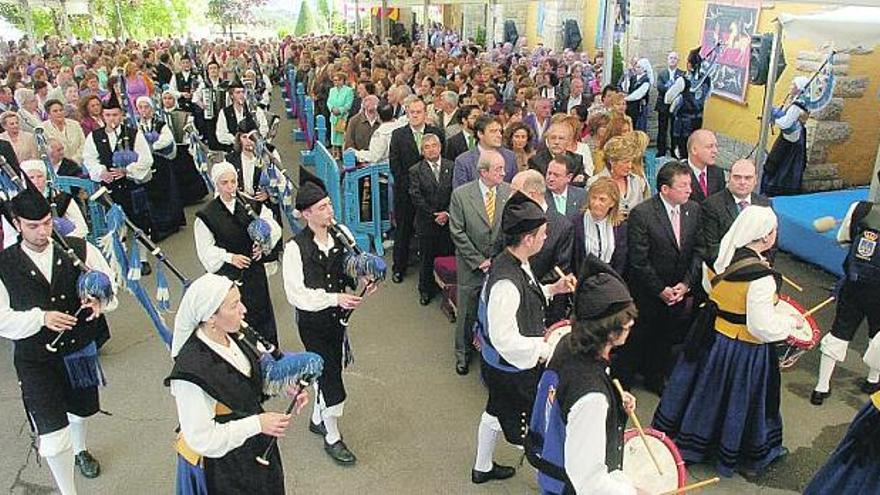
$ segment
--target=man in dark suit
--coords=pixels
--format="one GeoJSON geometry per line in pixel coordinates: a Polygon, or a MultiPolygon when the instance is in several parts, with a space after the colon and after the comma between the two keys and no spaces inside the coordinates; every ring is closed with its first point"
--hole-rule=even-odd
{"type": "Polygon", "coordinates": [[[727,188],[712,195],[702,203],[702,214],[703,234],[706,252],[706,261],[711,267],[717,257],[721,240],[727,232],[740,212],[746,207],[752,204],[760,206],[771,206],[768,198],[754,192],[756,184],[756,165],[751,159],[740,159],[731,165],[727,188]]]}
{"type": "Polygon", "coordinates": [[[449,214],[449,204],[452,191],[452,174],[454,163],[441,157],[441,146],[439,138],[431,133],[422,139],[422,152],[424,159],[411,167],[409,171],[411,200],[416,209],[415,225],[419,238],[421,261],[421,269],[419,279],[420,304],[427,305],[438,290],[433,277],[433,264],[436,257],[449,255],[454,252],[448,226],[449,214]]]}
{"type": "MultiPolygon", "coordinates": [[[[565,273],[573,273],[574,231],[571,221],[553,208],[548,206],[545,195],[549,193],[544,178],[535,170],[525,170],[517,174],[511,183],[511,188],[516,191],[520,191],[540,205],[545,211],[547,219],[547,236],[540,251],[532,256],[529,260],[531,269],[537,281],[542,284],[552,284],[559,278],[553,267],[558,267],[565,273]]],[[[554,297],[546,308],[545,325],[548,327],[554,323],[566,318],[571,299],[570,294],[559,294],[554,297]]]]}
{"type": "Polygon", "coordinates": [[[710,196],[724,189],[726,184],[723,170],[715,165],[718,153],[717,140],[713,132],[705,129],[698,129],[692,133],[687,142],[688,152],[687,164],[690,168],[692,192],[689,200],[701,203],[710,196]]]}
{"type": "Polygon", "coordinates": [[[159,85],[159,87],[163,89],[169,85],[174,74],[171,68],[170,69],[171,58],[168,52],[162,52],[159,57],[159,63],[156,67],[156,81],[159,85]]]}
{"type": "Polygon", "coordinates": [[[534,108],[534,113],[530,113],[524,116],[522,120],[525,124],[531,127],[533,131],[533,137],[532,144],[535,149],[539,149],[545,147],[545,135],[550,126],[550,118],[552,114],[552,100],[542,97],[535,99],[534,108]]]}
{"type": "Polygon", "coordinates": [[[454,189],[450,201],[450,232],[456,251],[458,313],[455,331],[454,346],[456,361],[456,373],[464,375],[468,374],[472,331],[476,318],[479,293],[486,273],[491,265],[492,258],[498,251],[498,239],[504,206],[511,193],[510,186],[504,182],[504,159],[498,151],[489,150],[482,152],[477,165],[479,178],[454,189]]]}
{"type": "Polygon", "coordinates": [[[689,167],[677,161],[670,161],[662,166],[657,176],[658,195],[633,208],[628,220],[629,278],[639,313],[638,321],[627,342],[615,360],[614,372],[623,381],[631,383],[634,372],[642,371],[647,389],[661,394],[674,360],[673,347],[682,343],[688,330],[694,294],[700,292],[703,249],[700,228],[700,206],[689,199],[691,189],[689,167]]]}
{"type": "Polygon", "coordinates": [[[578,178],[578,182],[583,183],[586,179],[583,168],[583,157],[579,154],[565,150],[567,145],[573,138],[573,132],[571,127],[567,123],[558,122],[550,126],[546,134],[546,147],[539,150],[528,160],[529,168],[539,171],[542,175],[546,175],[547,171],[547,166],[554,157],[558,157],[569,162],[569,166],[573,172],[573,176],[578,178]]]}
{"type": "Polygon", "coordinates": [[[584,83],[582,78],[573,78],[570,87],[570,92],[566,98],[557,98],[555,113],[562,113],[569,114],[571,110],[577,107],[584,107],[588,108],[591,104],[592,100],[589,95],[584,93],[584,83]]]}
{"type": "Polygon", "coordinates": [[[464,153],[472,150],[476,147],[477,139],[475,132],[475,126],[476,122],[483,113],[481,109],[475,105],[468,105],[461,108],[461,114],[464,118],[461,125],[461,131],[448,139],[446,145],[444,152],[444,158],[453,161],[459,156],[464,153]]]}
{"type": "Polygon", "coordinates": [[[15,151],[10,142],[2,139],[0,139],[0,154],[13,169],[20,172],[19,163],[15,151]]]}
{"type": "Polygon", "coordinates": [[[447,137],[451,137],[460,132],[461,120],[461,112],[458,106],[459,102],[459,95],[453,91],[444,91],[434,103],[436,111],[436,125],[442,129],[447,137]]]}
{"type": "Polygon", "coordinates": [[[664,99],[667,91],[672,85],[678,77],[684,77],[684,72],[678,68],[679,58],[677,52],[673,51],[668,53],[667,58],[667,68],[658,72],[657,77],[656,85],[658,92],[655,108],[658,113],[657,157],[665,156],[668,152],[673,150],[667,146],[673,141],[671,135],[673,116],[670,110],[670,105],[665,103],[664,99]]]}
{"type": "Polygon", "coordinates": [[[545,175],[546,185],[545,201],[548,212],[553,211],[565,216],[573,223],[582,216],[581,211],[586,201],[587,195],[586,190],[580,187],[570,185],[573,178],[575,170],[570,160],[555,158],[548,163],[545,175]]]}
{"type": "Polygon", "coordinates": [[[453,187],[455,188],[478,178],[477,165],[481,154],[487,151],[496,151],[501,154],[505,165],[504,181],[509,183],[517,171],[516,158],[512,151],[503,147],[502,125],[499,117],[487,114],[479,117],[474,125],[475,133],[477,137],[477,145],[473,149],[458,156],[455,160],[453,176],[453,187]]]}
{"type": "Polygon", "coordinates": [[[394,194],[394,213],[396,225],[393,253],[392,280],[396,283],[400,283],[405,275],[409,261],[410,241],[413,236],[414,207],[409,192],[409,169],[422,159],[420,148],[424,135],[430,133],[437,135],[443,143],[443,133],[439,128],[426,124],[426,105],[422,100],[417,99],[410,102],[406,110],[409,124],[393,131],[389,146],[389,164],[394,180],[393,190],[394,194]]]}

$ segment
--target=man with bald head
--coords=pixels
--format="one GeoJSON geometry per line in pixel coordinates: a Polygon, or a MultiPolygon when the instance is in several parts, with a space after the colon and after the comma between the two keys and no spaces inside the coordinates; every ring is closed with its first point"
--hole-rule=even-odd
{"type": "Polygon", "coordinates": [[[756,167],[754,161],[747,159],[739,159],[731,167],[726,188],[712,195],[703,202],[702,207],[703,234],[706,247],[706,260],[710,267],[718,255],[720,242],[740,212],[749,205],[770,206],[770,202],[768,198],[754,192],[756,185],[756,167]]]}
{"type": "Polygon", "coordinates": [[[725,188],[725,180],[724,171],[716,166],[718,151],[717,140],[713,132],[706,129],[698,129],[692,133],[687,142],[688,154],[687,163],[691,171],[692,192],[689,200],[701,203],[707,198],[725,188]]]}
{"type": "Polygon", "coordinates": [[[377,111],[379,100],[377,96],[373,95],[367,95],[363,100],[361,104],[361,111],[359,112],[349,120],[344,137],[344,142],[343,149],[365,150],[369,148],[370,140],[373,134],[381,123],[377,111]]]}

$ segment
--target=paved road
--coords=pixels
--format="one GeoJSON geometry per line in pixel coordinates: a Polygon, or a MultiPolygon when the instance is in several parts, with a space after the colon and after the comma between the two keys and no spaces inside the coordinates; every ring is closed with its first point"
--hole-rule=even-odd
{"type": "MultiPolygon", "coordinates": [[[[468,482],[476,441],[476,426],[487,396],[476,372],[462,378],[453,373],[452,328],[435,303],[421,308],[413,275],[400,284],[386,284],[355,313],[350,328],[357,360],[344,376],[351,395],[340,427],[348,444],[360,458],[353,468],[337,468],[322,451],[322,441],[306,430],[307,416],[299,417],[286,438],[281,441],[288,493],[513,494],[537,493],[533,470],[526,466],[511,480],[476,486],[468,482]]],[[[103,466],[103,473],[97,480],[78,479],[79,493],[117,495],[173,493],[175,458],[172,448],[176,423],[174,403],[161,381],[170,369],[170,357],[141,309],[130,296],[124,294],[120,309],[110,316],[113,337],[103,351],[103,365],[110,385],[102,391],[102,408],[108,412],[89,421],[89,446],[103,466]]],[[[785,443],[793,453],[754,484],[735,476],[705,493],[732,494],[752,493],[775,494],[799,493],[838,442],[857,410],[867,399],[857,391],[857,379],[863,378],[864,369],[854,351],[835,375],[834,394],[821,409],[807,403],[819,357],[814,351],[803,358],[794,370],[783,375],[782,404],[785,426],[785,443]]],[[[11,361],[11,345],[5,340],[0,345],[0,443],[5,451],[0,458],[0,493],[31,494],[51,493],[54,486],[47,466],[36,463],[11,361]]],[[[782,255],[778,266],[807,289],[797,297],[808,307],[824,299],[833,280],[826,273],[782,255]]],[[[279,274],[269,281],[284,349],[301,349],[279,274]]],[[[202,272],[194,251],[191,227],[163,243],[175,263],[192,277],[202,272]]],[[[292,164],[300,148],[290,140],[291,121],[284,121],[278,140],[285,163],[292,164]]],[[[642,422],[649,423],[657,398],[636,389],[642,422]]],[[[520,452],[502,444],[495,456],[500,463],[518,463],[520,452]]],[[[695,480],[713,475],[706,467],[694,466],[689,472],[695,480]]],[[[817,316],[827,330],[833,311],[817,316]]],[[[284,402],[277,399],[269,403],[269,409],[282,410],[284,402]]],[[[864,349],[865,337],[862,331],[854,348],[864,349]]],[[[188,217],[191,222],[195,209],[190,207],[188,217]]]]}

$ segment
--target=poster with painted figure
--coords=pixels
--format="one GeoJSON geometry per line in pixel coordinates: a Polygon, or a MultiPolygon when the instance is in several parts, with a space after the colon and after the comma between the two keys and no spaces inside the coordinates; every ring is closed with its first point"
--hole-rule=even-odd
{"type": "Polygon", "coordinates": [[[751,37],[756,31],[761,8],[759,1],[735,1],[728,3],[713,1],[707,2],[701,44],[701,55],[706,56],[717,46],[719,51],[717,58],[718,67],[713,76],[713,94],[741,103],[745,102],[748,83],[751,37]]]}

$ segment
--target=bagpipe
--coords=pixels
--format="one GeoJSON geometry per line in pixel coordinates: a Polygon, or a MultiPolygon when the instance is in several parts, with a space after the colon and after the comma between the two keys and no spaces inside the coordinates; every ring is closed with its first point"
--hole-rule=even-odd
{"type": "Polygon", "coordinates": [[[703,101],[708,97],[711,92],[711,79],[717,71],[719,66],[718,62],[723,50],[723,43],[719,41],[714,45],[712,49],[703,56],[699,67],[692,68],[692,71],[679,78],[681,82],[677,79],[673,84],[673,86],[668,89],[665,96],[665,103],[670,105],[670,112],[674,114],[680,109],[684,102],[684,97],[683,92],[688,91],[696,101],[703,101]],[[703,89],[707,80],[710,84],[707,92],[703,89]]]}
{"type": "MultiPolygon", "coordinates": [[[[95,300],[101,308],[105,308],[113,299],[115,295],[112,282],[108,275],[100,271],[89,268],[84,260],[80,259],[53,221],[52,238],[75,267],[81,271],[77,281],[77,293],[82,301],[95,300]]],[[[7,179],[14,185],[17,194],[29,188],[36,191],[35,187],[25,175],[24,179],[15,171],[2,155],[0,155],[0,168],[7,179]]],[[[60,332],[56,338],[45,346],[48,352],[55,353],[59,350],[55,347],[66,332],[60,332]]],[[[84,303],[73,316],[77,317],[82,310],[87,307],[84,303]]]]}
{"type": "Polygon", "coordinates": [[[189,150],[193,158],[194,164],[201,177],[205,183],[208,190],[213,194],[215,191],[215,187],[209,173],[209,157],[210,149],[204,142],[195,126],[192,122],[188,122],[184,127],[183,131],[187,135],[187,139],[189,143],[189,150]]]}
{"type": "MultiPolygon", "coordinates": [[[[344,273],[355,281],[363,277],[366,281],[358,296],[363,297],[371,288],[385,279],[387,272],[387,266],[383,258],[374,254],[363,251],[357,244],[339,225],[333,218],[327,231],[346,249],[346,255],[344,261],[344,273]]],[[[343,327],[348,325],[353,309],[344,310],[339,322],[343,327]]]]}
{"type": "Polygon", "coordinates": [[[810,77],[803,88],[799,88],[797,92],[788,94],[782,105],[782,115],[793,105],[796,104],[802,107],[808,112],[814,112],[822,109],[831,101],[836,81],[833,69],[834,59],[837,51],[831,51],[820,66],[810,77]]]}
{"type": "Polygon", "coordinates": [[[289,176],[263,136],[256,130],[247,135],[254,144],[254,153],[257,158],[256,166],[265,172],[261,175],[260,186],[268,192],[273,202],[279,204],[294,235],[303,229],[294,212],[294,200],[296,192],[293,179],[289,176]]]}
{"type": "Polygon", "coordinates": [[[235,196],[235,202],[244,209],[251,220],[247,228],[248,234],[256,247],[258,247],[264,256],[269,254],[273,248],[273,244],[271,240],[271,227],[269,223],[258,215],[249,202],[256,200],[242,191],[238,190],[235,196]]]}
{"type": "MultiPolygon", "coordinates": [[[[323,359],[317,354],[309,352],[299,352],[295,353],[283,352],[275,346],[269,342],[243,320],[236,336],[238,342],[245,344],[260,356],[261,374],[263,378],[263,393],[267,395],[276,395],[292,387],[296,387],[289,404],[285,411],[287,415],[291,414],[297,403],[299,396],[305,389],[316,381],[323,371],[323,359]]],[[[272,437],[263,453],[254,459],[261,465],[266,466],[270,465],[269,455],[278,438],[272,437]]]]}

